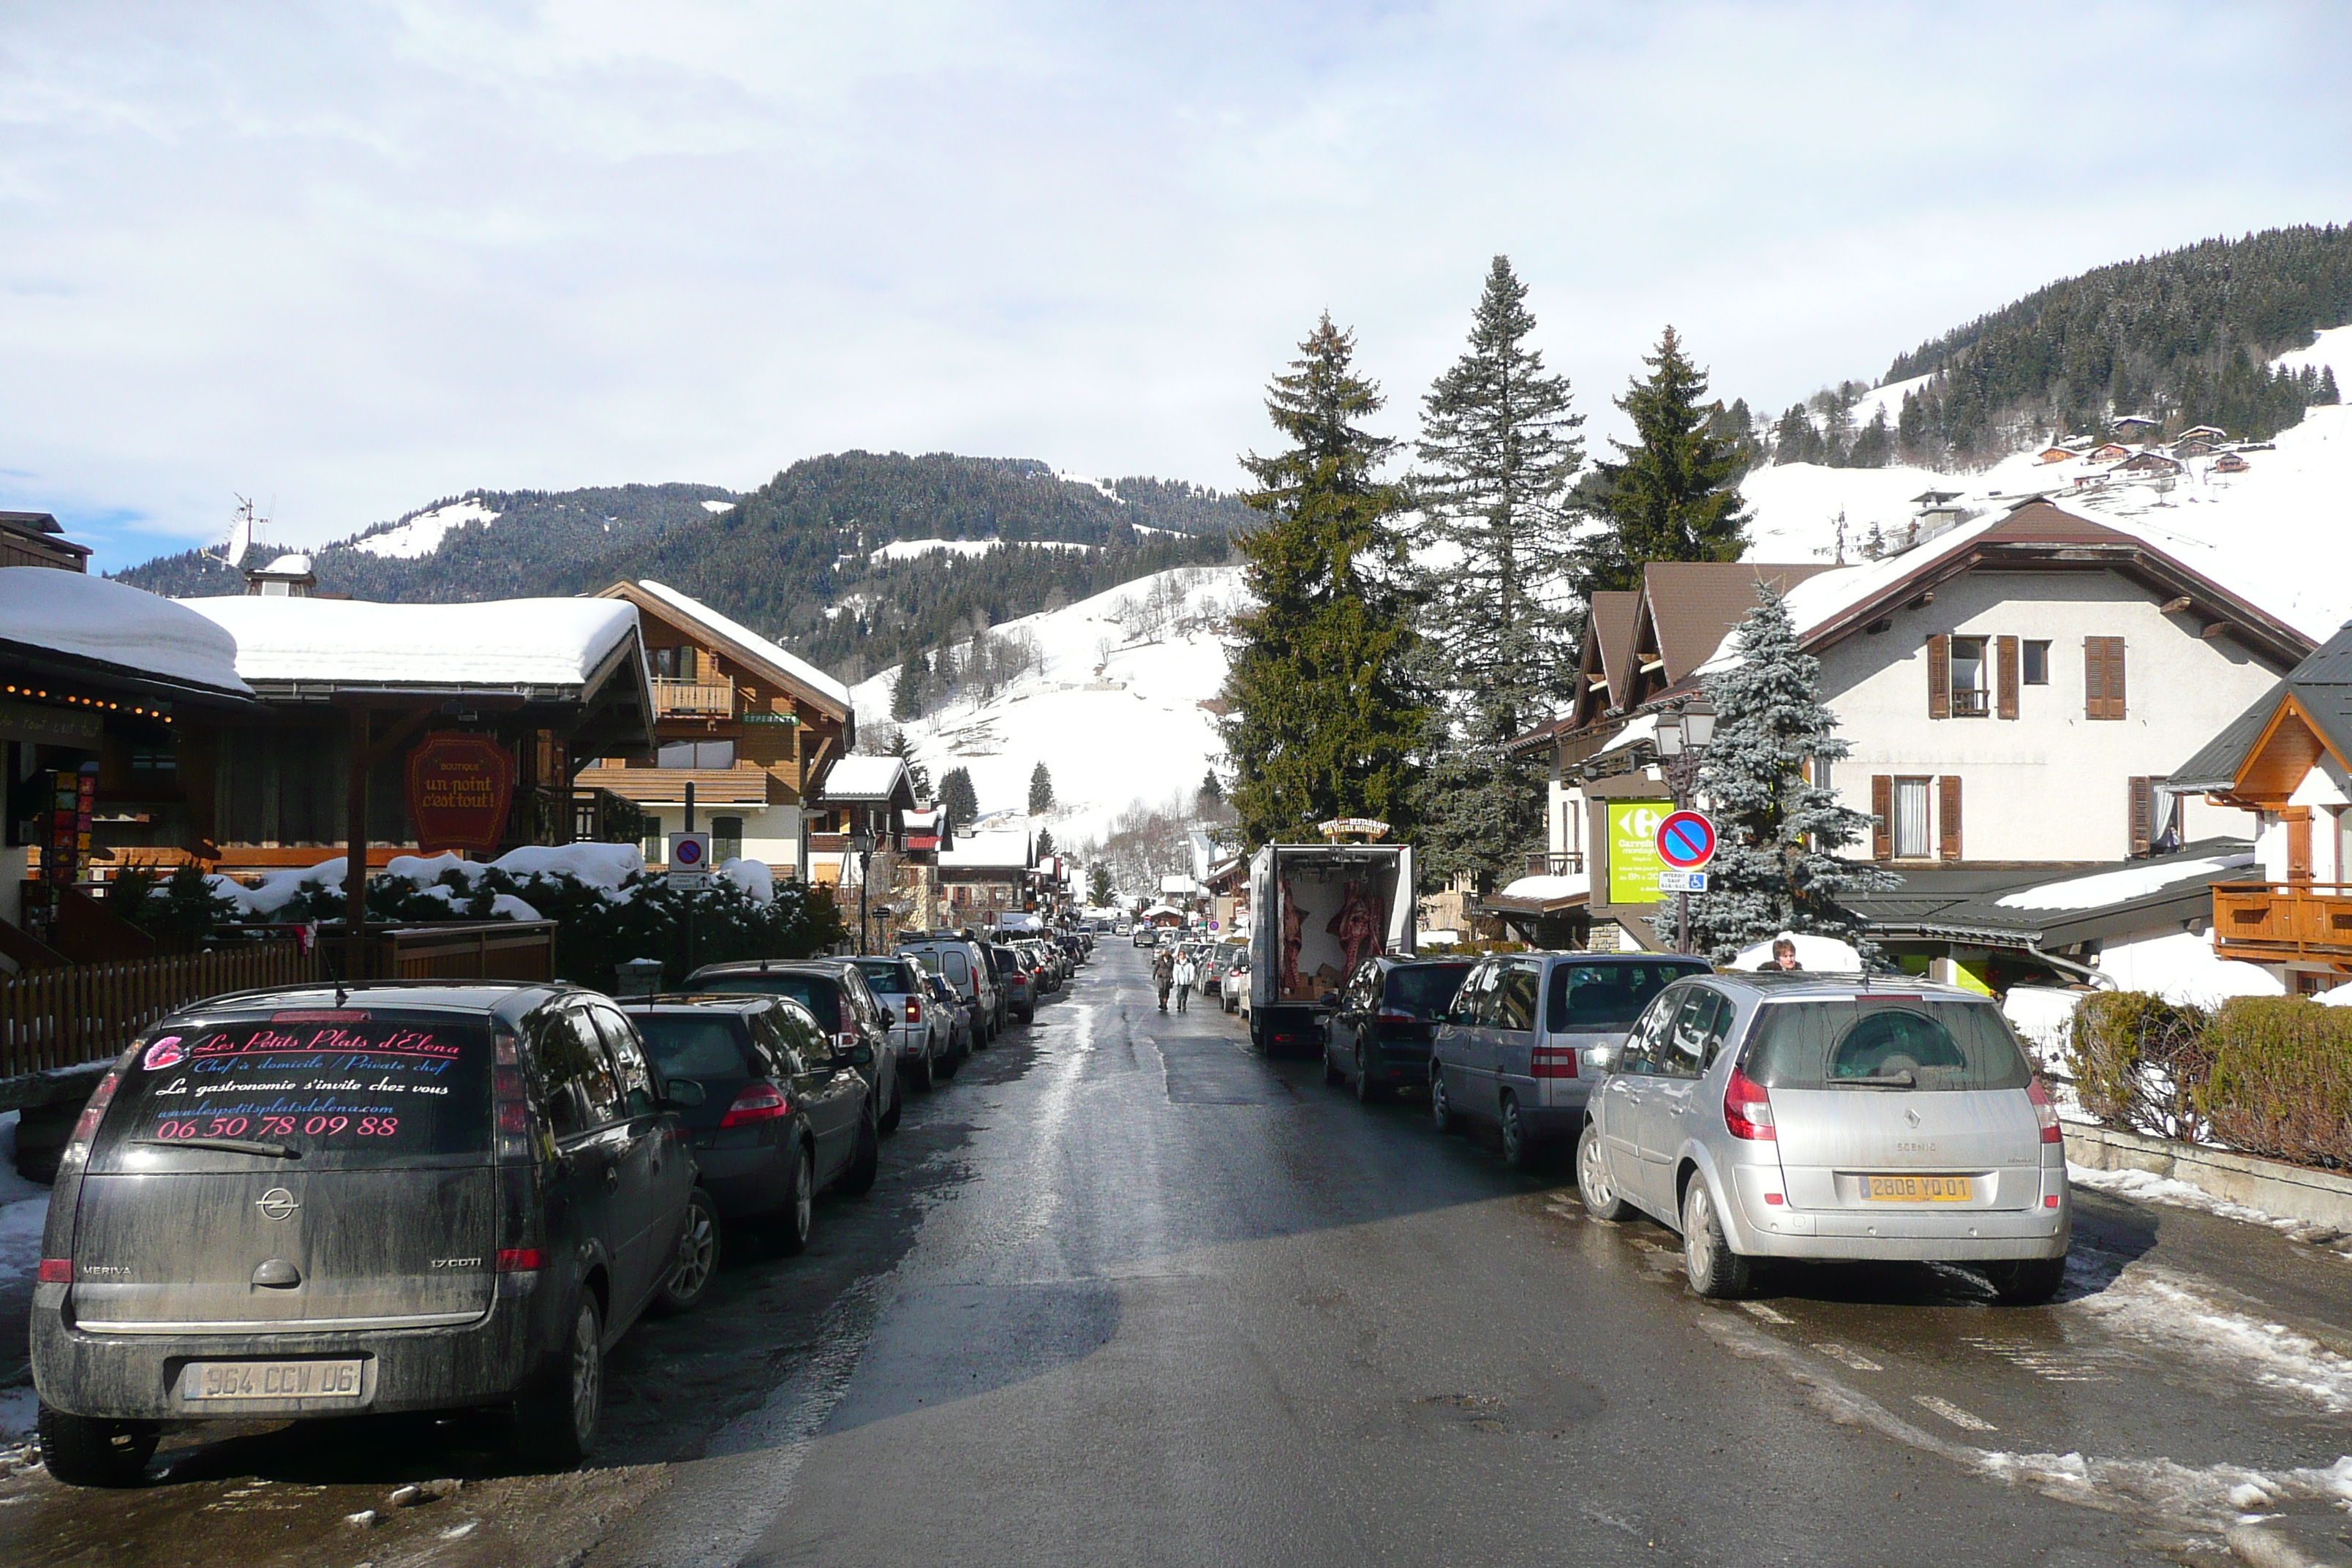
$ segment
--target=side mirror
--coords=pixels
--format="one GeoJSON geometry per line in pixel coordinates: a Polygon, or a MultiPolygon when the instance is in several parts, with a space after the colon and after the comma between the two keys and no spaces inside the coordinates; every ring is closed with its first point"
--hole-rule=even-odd
{"type": "Polygon", "coordinates": [[[875,1054],[871,1046],[861,1043],[851,1047],[847,1054],[847,1058],[851,1065],[863,1068],[872,1065],[875,1059],[875,1054]]]}
{"type": "Polygon", "coordinates": [[[707,1091],[704,1084],[690,1079],[682,1079],[668,1082],[661,1103],[664,1110],[682,1110],[698,1108],[707,1102],[707,1091]]]}
{"type": "Polygon", "coordinates": [[[1620,1047],[1612,1046],[1603,1046],[1591,1048],[1586,1052],[1586,1064],[1602,1073],[1617,1071],[1621,1054],[1620,1047]]]}

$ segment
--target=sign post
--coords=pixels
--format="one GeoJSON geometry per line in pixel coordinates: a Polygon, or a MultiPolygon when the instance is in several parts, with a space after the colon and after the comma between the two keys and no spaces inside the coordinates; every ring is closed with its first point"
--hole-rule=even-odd
{"type": "Polygon", "coordinates": [[[1677,897],[1677,952],[1689,952],[1688,897],[1692,891],[1705,892],[1708,884],[1704,868],[1710,863],[1717,848],[1717,834],[1710,819],[1699,812],[1680,808],[1664,817],[1657,826],[1654,840],[1655,853],[1664,868],[1656,874],[1659,892],[1675,891],[1677,897]]]}

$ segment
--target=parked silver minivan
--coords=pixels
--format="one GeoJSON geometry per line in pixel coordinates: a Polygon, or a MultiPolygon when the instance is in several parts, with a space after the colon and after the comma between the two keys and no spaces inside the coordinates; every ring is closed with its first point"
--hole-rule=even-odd
{"type": "Polygon", "coordinates": [[[1596,1070],[1587,1065],[1592,1050],[1618,1044],[1646,1005],[1673,981],[1709,970],[1704,960],[1685,955],[1525,952],[1486,958],[1466,976],[1433,1038],[1429,1070],[1433,1120],[1441,1131],[1458,1131],[1465,1119],[1493,1123],[1499,1131],[1504,1158],[1516,1168],[1530,1164],[1556,1144],[1571,1143],[1582,1128],[1596,1070]]]}
{"type": "Polygon", "coordinates": [[[1637,1208],[1682,1231],[1689,1281],[1699,1294],[1721,1297],[1745,1291],[1755,1258],[1953,1261],[1979,1268],[2003,1302],[2038,1303],[2058,1289],[2072,1237],[2063,1133],[2053,1104],[1996,1004],[1956,987],[1769,973],[1709,975],[1675,984],[1651,1004],[1609,1065],[1580,1144],[1577,1171],[1585,1203],[1596,1216],[1614,1220],[1637,1208]]]}

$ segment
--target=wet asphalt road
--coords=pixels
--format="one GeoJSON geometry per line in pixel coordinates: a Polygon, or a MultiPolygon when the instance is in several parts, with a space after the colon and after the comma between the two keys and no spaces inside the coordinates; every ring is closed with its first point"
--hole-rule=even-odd
{"type": "Polygon", "coordinates": [[[72,1494],[34,1470],[0,1481],[0,1563],[583,1563],[591,1564],[1612,1563],[1934,1564],[2232,1562],[2221,1533],[2242,1510],[2280,1511],[2317,1537],[2341,1526],[2322,1472],[2352,1447],[2352,1263],[2244,1224],[2085,1194],[2068,1291],[2053,1308],[2001,1310],[1959,1269],[1780,1269],[1737,1308],[1693,1299],[1670,1231],[1584,1219],[1568,1173],[1514,1175],[1476,1142],[1432,1131],[1415,1098],[1369,1110],[1324,1083],[1316,1063],[1263,1061],[1213,1003],[1160,1016],[1136,951],[1108,941],[1066,994],[909,1111],[872,1196],[821,1205],[817,1245],[802,1259],[737,1258],[703,1311],[636,1330],[614,1357],[608,1436],[597,1468],[564,1478],[513,1475],[479,1423],[323,1423],[172,1438],[150,1488],[130,1495],[72,1494]],[[428,1483],[415,1507],[392,1506],[402,1482],[428,1483]]]}

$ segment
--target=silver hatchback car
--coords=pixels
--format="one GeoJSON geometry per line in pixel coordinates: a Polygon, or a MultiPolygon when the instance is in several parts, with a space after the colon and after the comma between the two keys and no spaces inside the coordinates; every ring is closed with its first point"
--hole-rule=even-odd
{"type": "Polygon", "coordinates": [[[2004,1302],[2046,1301],[2062,1283],[2072,1219],[2062,1131],[2053,1106],[1996,1005],[1972,993],[1938,985],[1769,973],[1695,977],[1663,991],[1613,1053],[1579,1144],[1578,1174],[1585,1203],[1596,1217],[1615,1220],[1638,1208],[1682,1232],[1689,1282],[1702,1296],[1736,1296],[1748,1289],[1753,1258],[1951,1261],[1980,1268],[2004,1302]]]}

